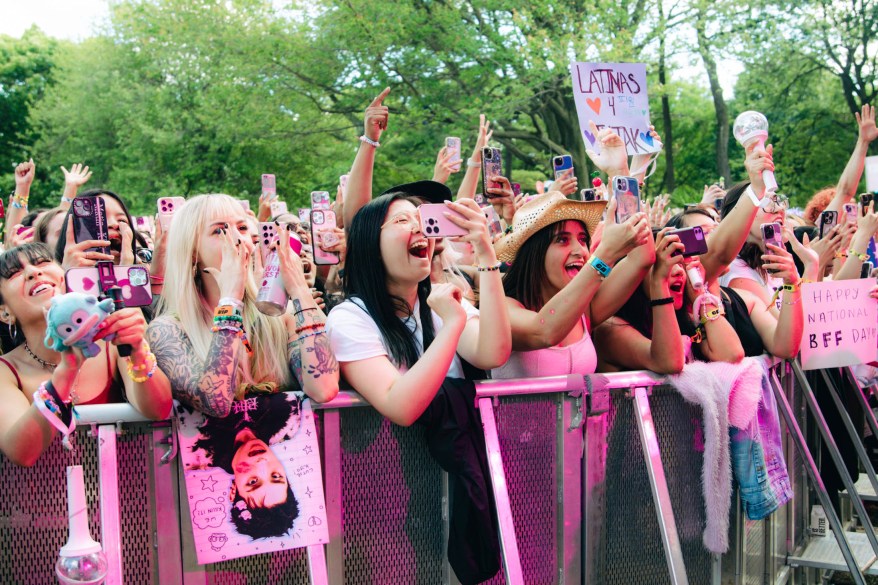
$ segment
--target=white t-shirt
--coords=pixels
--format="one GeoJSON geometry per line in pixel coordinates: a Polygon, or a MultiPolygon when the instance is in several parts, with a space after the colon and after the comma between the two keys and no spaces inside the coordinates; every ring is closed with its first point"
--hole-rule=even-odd
{"type": "MultiPolygon", "coordinates": [[[[386,356],[393,361],[389,354],[378,326],[366,310],[361,301],[348,299],[332,309],[327,317],[326,326],[332,351],[339,362],[352,362],[380,356],[386,356]]],[[[419,302],[416,302],[412,317],[402,320],[414,334],[419,356],[423,353],[423,331],[420,323],[419,302]]],[[[448,370],[447,377],[463,379],[464,375],[460,359],[455,355],[448,370]]],[[[464,299],[461,303],[465,310],[468,320],[479,316],[478,310],[464,299]]],[[[442,319],[432,310],[434,331],[438,332],[442,326],[442,319]]],[[[394,362],[402,373],[408,370],[394,362]]]]}
{"type": "MultiPolygon", "coordinates": [[[[732,280],[739,278],[755,281],[771,295],[774,295],[776,291],[781,290],[783,285],[783,280],[769,275],[764,276],[758,271],[752,268],[742,258],[736,258],[730,265],[728,272],[720,277],[720,286],[729,287],[732,280]]],[[[780,294],[775,300],[777,310],[781,309],[782,296],[780,294]]]]}

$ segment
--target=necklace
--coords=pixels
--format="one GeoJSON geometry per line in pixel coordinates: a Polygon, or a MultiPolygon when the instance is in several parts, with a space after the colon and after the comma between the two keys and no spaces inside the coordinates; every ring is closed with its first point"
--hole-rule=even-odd
{"type": "Polygon", "coordinates": [[[29,347],[27,341],[24,342],[24,347],[29,356],[37,362],[44,368],[50,370],[54,370],[57,366],[57,364],[46,361],[42,359],[33,353],[29,347]]]}

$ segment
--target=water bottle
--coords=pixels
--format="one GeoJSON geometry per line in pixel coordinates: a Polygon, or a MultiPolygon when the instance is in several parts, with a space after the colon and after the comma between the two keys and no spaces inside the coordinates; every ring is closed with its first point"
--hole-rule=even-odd
{"type": "Polygon", "coordinates": [[[289,300],[285,290],[280,272],[279,259],[276,252],[271,252],[267,259],[262,281],[260,286],[255,304],[258,310],[263,313],[272,316],[277,316],[283,314],[286,309],[289,300]]]}

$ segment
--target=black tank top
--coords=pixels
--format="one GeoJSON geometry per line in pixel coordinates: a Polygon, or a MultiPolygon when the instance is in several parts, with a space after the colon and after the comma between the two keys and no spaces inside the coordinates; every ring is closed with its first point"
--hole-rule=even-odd
{"type": "Polygon", "coordinates": [[[754,326],[745,302],[738,293],[731,288],[721,287],[723,294],[723,303],[726,309],[726,318],[736,332],[747,357],[761,356],[765,351],[765,347],[761,338],[754,326]]]}

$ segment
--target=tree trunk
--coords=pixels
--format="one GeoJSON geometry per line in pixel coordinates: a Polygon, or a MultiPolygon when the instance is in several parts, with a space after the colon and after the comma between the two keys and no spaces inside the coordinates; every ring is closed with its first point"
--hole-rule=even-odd
{"type": "Polygon", "coordinates": [[[662,88],[661,104],[662,110],[665,163],[665,170],[661,185],[660,192],[672,193],[675,188],[675,180],[673,150],[673,136],[669,97],[667,84],[665,30],[665,23],[663,7],[663,2],[659,0],[658,7],[660,23],[659,40],[660,46],[658,75],[662,88]]]}
{"type": "Polygon", "coordinates": [[[722,88],[719,82],[716,63],[711,52],[712,48],[705,29],[706,8],[702,5],[698,10],[695,24],[699,54],[704,64],[707,73],[715,110],[715,116],[717,127],[716,150],[716,164],[718,174],[725,179],[726,184],[731,184],[731,178],[728,154],[729,128],[729,117],[727,105],[723,96],[722,88]]]}

